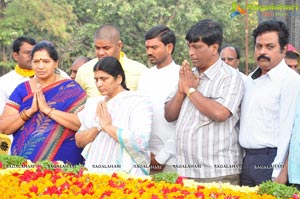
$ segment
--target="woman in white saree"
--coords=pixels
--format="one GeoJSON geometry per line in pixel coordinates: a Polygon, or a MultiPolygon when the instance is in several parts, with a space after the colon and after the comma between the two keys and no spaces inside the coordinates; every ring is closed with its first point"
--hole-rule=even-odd
{"type": "Polygon", "coordinates": [[[119,171],[123,171],[135,175],[149,175],[150,153],[148,149],[148,144],[151,130],[152,114],[151,103],[147,97],[135,91],[129,91],[126,85],[124,72],[120,63],[115,57],[106,57],[98,61],[94,68],[94,77],[97,86],[102,96],[90,98],[86,101],[85,108],[78,114],[81,124],[79,131],[75,134],[76,143],[78,147],[84,147],[83,154],[85,161],[85,167],[90,171],[104,173],[110,173],[119,171]]]}

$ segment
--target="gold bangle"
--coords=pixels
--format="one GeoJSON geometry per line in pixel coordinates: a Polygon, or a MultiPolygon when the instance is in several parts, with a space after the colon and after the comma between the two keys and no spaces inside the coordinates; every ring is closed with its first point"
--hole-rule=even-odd
{"type": "Polygon", "coordinates": [[[22,116],[23,114],[26,119],[26,121],[30,119],[30,118],[26,113],[24,109],[22,112],[22,116]]]}
{"type": "Polygon", "coordinates": [[[28,121],[30,118],[25,112],[25,110],[24,110],[20,112],[19,115],[24,122],[28,121]]]}
{"type": "Polygon", "coordinates": [[[25,122],[27,121],[23,114],[23,112],[22,110],[19,114],[20,118],[25,122]]]}
{"type": "Polygon", "coordinates": [[[27,115],[25,111],[27,110],[24,110],[22,111],[25,116],[29,119],[31,116],[27,115]]]}

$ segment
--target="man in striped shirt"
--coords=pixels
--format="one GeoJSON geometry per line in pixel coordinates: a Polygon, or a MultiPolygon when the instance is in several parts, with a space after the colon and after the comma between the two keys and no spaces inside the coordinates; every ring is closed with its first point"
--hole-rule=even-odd
{"type": "Polygon", "coordinates": [[[187,33],[186,38],[189,49],[189,55],[195,68],[191,70],[189,64],[184,60],[180,70],[180,77],[177,90],[168,98],[165,107],[165,116],[168,122],[177,120],[175,140],[176,148],[176,163],[174,166],[179,174],[200,182],[210,182],[214,181],[229,182],[233,184],[239,184],[239,176],[241,168],[242,159],[241,149],[238,143],[238,124],[241,100],[243,95],[243,80],[238,71],[234,69],[221,60],[219,56],[219,49],[222,44],[223,36],[222,26],[218,23],[209,19],[205,19],[192,26],[187,33]]]}

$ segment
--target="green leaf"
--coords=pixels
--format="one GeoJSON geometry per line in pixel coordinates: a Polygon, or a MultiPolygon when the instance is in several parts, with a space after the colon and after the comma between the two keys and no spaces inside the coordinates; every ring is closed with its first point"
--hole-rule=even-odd
{"type": "Polygon", "coordinates": [[[18,156],[10,155],[0,155],[0,161],[2,164],[2,168],[18,167],[22,165],[25,161],[26,159],[22,157],[18,156]]]}
{"type": "Polygon", "coordinates": [[[151,176],[153,181],[158,182],[163,181],[174,184],[176,181],[179,175],[176,173],[168,172],[164,172],[166,173],[158,173],[151,176]]]}
{"type": "Polygon", "coordinates": [[[292,197],[295,193],[299,193],[299,192],[295,187],[291,186],[287,186],[283,184],[280,184],[275,182],[269,181],[267,181],[259,185],[259,188],[258,193],[262,195],[265,194],[273,195],[275,197],[284,199],[288,199],[292,197]]]}

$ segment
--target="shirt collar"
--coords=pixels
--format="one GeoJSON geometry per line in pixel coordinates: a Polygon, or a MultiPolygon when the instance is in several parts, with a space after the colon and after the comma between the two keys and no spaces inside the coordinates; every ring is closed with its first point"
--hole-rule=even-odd
{"type": "Polygon", "coordinates": [[[169,64],[163,67],[158,69],[157,65],[153,66],[158,70],[165,70],[171,67],[168,67],[176,64],[175,63],[173,59],[172,62],[169,64]]]}
{"type": "Polygon", "coordinates": [[[126,54],[122,51],[120,51],[120,56],[119,61],[121,65],[122,67],[124,63],[124,59],[126,59],[126,54]]]}
{"type": "MultiPolygon", "coordinates": [[[[284,74],[284,69],[286,66],[286,62],[285,64],[284,59],[282,59],[280,63],[273,68],[264,75],[267,75],[272,81],[276,81],[280,79],[281,79],[283,72],[284,74]]],[[[262,72],[262,71],[259,67],[252,73],[251,77],[252,79],[256,79],[260,77],[262,72]]]]}
{"type": "Polygon", "coordinates": [[[20,67],[18,64],[16,64],[15,69],[16,73],[24,77],[33,77],[34,75],[34,70],[21,68],[20,67]]]}
{"type": "Polygon", "coordinates": [[[223,65],[223,61],[220,59],[217,60],[217,61],[201,74],[199,74],[199,72],[196,68],[195,70],[200,76],[200,78],[204,76],[205,76],[209,79],[212,80],[216,75],[222,66],[223,65]]]}

